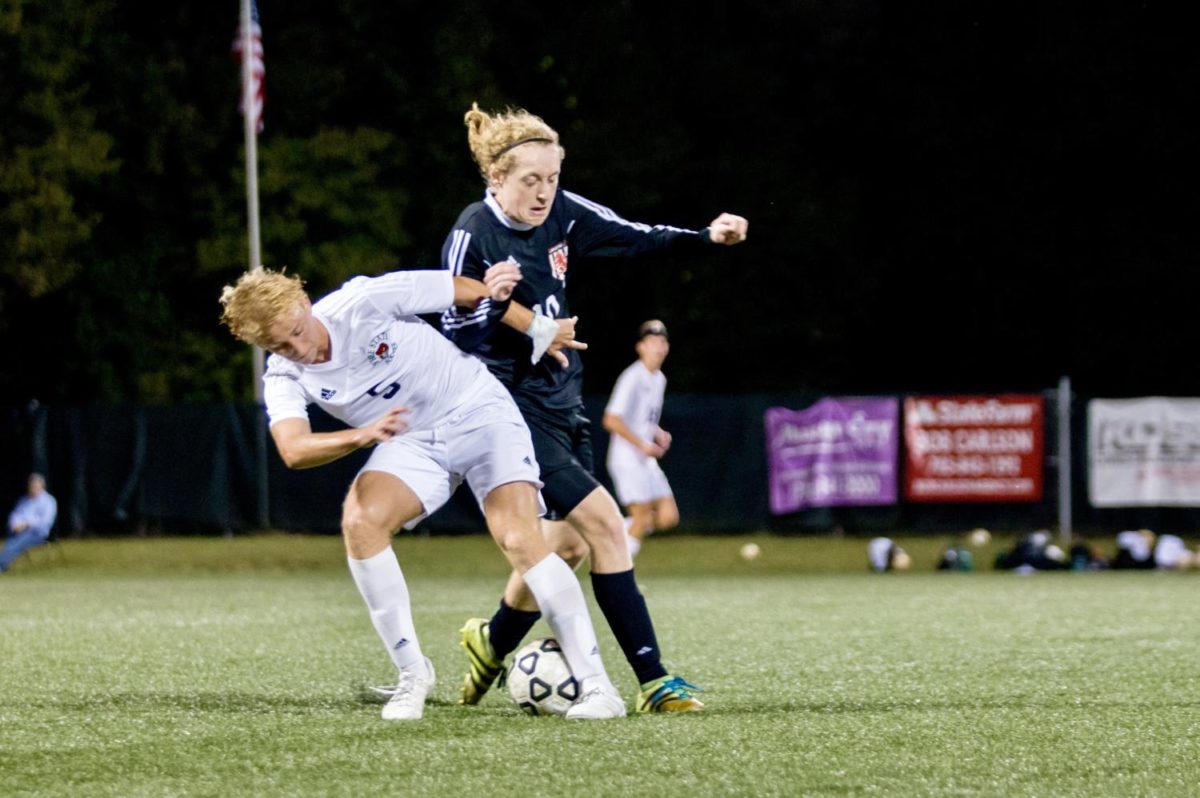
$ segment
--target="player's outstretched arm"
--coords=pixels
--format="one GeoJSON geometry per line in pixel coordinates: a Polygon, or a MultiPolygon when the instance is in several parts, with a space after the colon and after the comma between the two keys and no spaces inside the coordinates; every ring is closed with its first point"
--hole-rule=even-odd
{"type": "Polygon", "coordinates": [[[498,302],[508,301],[522,277],[520,266],[516,261],[510,258],[493,265],[486,270],[483,280],[489,289],[491,298],[498,302]]]}
{"type": "Polygon", "coordinates": [[[446,269],[453,272],[454,296],[453,306],[445,310],[441,318],[442,332],[464,352],[475,352],[484,344],[501,321],[516,285],[521,279],[519,266],[510,259],[487,267],[478,257],[471,256],[460,264],[461,268],[452,269],[447,264],[446,269]]]}
{"type": "Polygon", "coordinates": [[[313,433],[308,419],[296,418],[283,419],[270,427],[271,433],[281,457],[289,468],[296,469],[312,468],[338,459],[360,449],[383,442],[406,431],[409,426],[402,416],[409,411],[405,406],[391,409],[375,422],[364,427],[347,429],[324,433],[313,433]]]}
{"type": "Polygon", "coordinates": [[[517,284],[522,278],[519,266],[515,262],[507,260],[489,267],[482,282],[472,278],[460,276],[453,276],[454,296],[454,306],[474,308],[484,299],[491,299],[497,302],[503,302],[510,299],[517,284]]]}
{"type": "Polygon", "coordinates": [[[748,222],[744,217],[722,212],[709,226],[709,238],[713,243],[730,246],[740,243],[747,238],[748,222]]]}

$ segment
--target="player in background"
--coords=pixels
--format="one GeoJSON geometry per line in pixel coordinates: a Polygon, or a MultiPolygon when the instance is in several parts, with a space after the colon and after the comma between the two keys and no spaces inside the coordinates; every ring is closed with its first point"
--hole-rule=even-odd
{"type": "Polygon", "coordinates": [[[350,572],[368,608],[372,623],[399,673],[396,686],[379,690],[390,697],[381,714],[387,720],[420,720],[426,698],[436,679],[432,664],[423,654],[413,622],[409,590],[391,543],[393,534],[441,508],[465,477],[483,512],[493,538],[536,597],[577,678],[582,677],[581,694],[566,716],[577,720],[625,716],[625,707],[604,669],[581,587],[570,567],[547,547],[538,527],[540,479],[529,432],[509,394],[476,358],[468,357],[417,316],[457,306],[469,307],[510,296],[521,275],[513,267],[503,266],[483,274],[486,284],[436,271],[399,272],[372,278],[358,277],[312,304],[299,278],[264,269],[249,272],[222,292],[223,320],[236,337],[271,352],[264,377],[264,397],[272,436],[283,460],[289,468],[317,467],[369,446],[375,448],[353,482],[343,505],[342,528],[350,572]],[[350,428],[314,434],[305,407],[314,403],[350,428]]]}
{"type": "MultiPolygon", "coordinates": [[[[621,510],[595,477],[589,423],[583,412],[581,342],[568,340],[553,358],[540,359],[520,330],[554,329],[560,336],[573,334],[575,318],[570,315],[566,293],[570,264],[584,257],[625,257],[665,250],[696,252],[715,245],[734,245],[745,239],[748,224],[743,217],[722,213],[703,231],[631,223],[604,206],[558,188],[564,151],[556,131],[539,118],[519,108],[492,115],[474,106],[465,116],[469,147],[486,185],[484,197],[461,212],[443,246],[442,265],[454,274],[478,278],[497,263],[519,265],[523,276],[511,302],[484,300],[474,311],[448,310],[442,317],[443,332],[463,349],[479,356],[512,394],[530,428],[541,471],[548,514],[542,528],[553,549],[574,565],[590,554],[592,584],[596,601],[641,685],[637,711],[693,711],[703,707],[693,694],[697,688],[664,668],[651,616],[635,581],[621,510]]],[[[462,692],[462,703],[476,704],[501,672],[505,656],[516,648],[539,618],[537,605],[518,574],[512,574],[493,618],[468,620],[461,637],[471,665],[462,692]]]]}
{"type": "Polygon", "coordinates": [[[671,435],[659,426],[667,381],[661,367],[670,350],[666,325],[661,320],[649,320],[640,325],[635,350],[639,359],[620,373],[605,409],[602,424],[611,435],[606,464],[619,501],[627,510],[626,523],[630,556],[635,558],[645,537],[654,531],[674,528],[679,522],[679,512],[668,481],[658,461],[671,446],[671,435]]]}

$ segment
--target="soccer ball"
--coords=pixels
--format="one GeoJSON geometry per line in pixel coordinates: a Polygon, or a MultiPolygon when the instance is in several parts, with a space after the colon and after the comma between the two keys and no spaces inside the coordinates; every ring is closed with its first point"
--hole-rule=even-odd
{"type": "Polygon", "coordinates": [[[579,686],[566,661],[557,640],[551,637],[533,640],[517,651],[506,675],[507,688],[512,699],[528,715],[564,715],[579,696],[579,686]]]}

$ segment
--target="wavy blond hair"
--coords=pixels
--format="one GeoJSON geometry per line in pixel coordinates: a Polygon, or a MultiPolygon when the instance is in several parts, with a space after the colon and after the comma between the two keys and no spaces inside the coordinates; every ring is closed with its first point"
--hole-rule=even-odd
{"type": "Polygon", "coordinates": [[[519,108],[508,108],[495,114],[489,114],[481,110],[476,102],[464,117],[464,122],[468,130],[468,146],[485,182],[489,183],[493,176],[503,177],[512,169],[515,158],[514,149],[522,143],[537,141],[556,145],[561,159],[565,159],[566,152],[559,142],[558,133],[539,117],[519,108]]]}
{"type": "Polygon", "coordinates": [[[267,341],[269,330],[277,320],[293,313],[308,300],[301,278],[263,268],[244,273],[233,286],[225,285],[219,300],[223,308],[221,320],[237,338],[251,344],[261,345],[267,341]]]}

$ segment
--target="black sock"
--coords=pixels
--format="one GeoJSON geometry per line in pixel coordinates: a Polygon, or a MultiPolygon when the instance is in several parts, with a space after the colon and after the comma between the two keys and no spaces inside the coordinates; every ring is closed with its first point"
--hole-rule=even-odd
{"type": "Polygon", "coordinates": [[[634,579],[633,569],[625,572],[606,574],[591,573],[594,596],[615,637],[638,678],[639,684],[664,676],[667,672],[661,663],[660,653],[649,611],[634,579]]]}
{"type": "Polygon", "coordinates": [[[541,616],[541,611],[525,611],[511,608],[502,600],[497,610],[489,622],[489,636],[490,642],[498,658],[502,660],[519,645],[521,641],[529,632],[541,616]]]}

